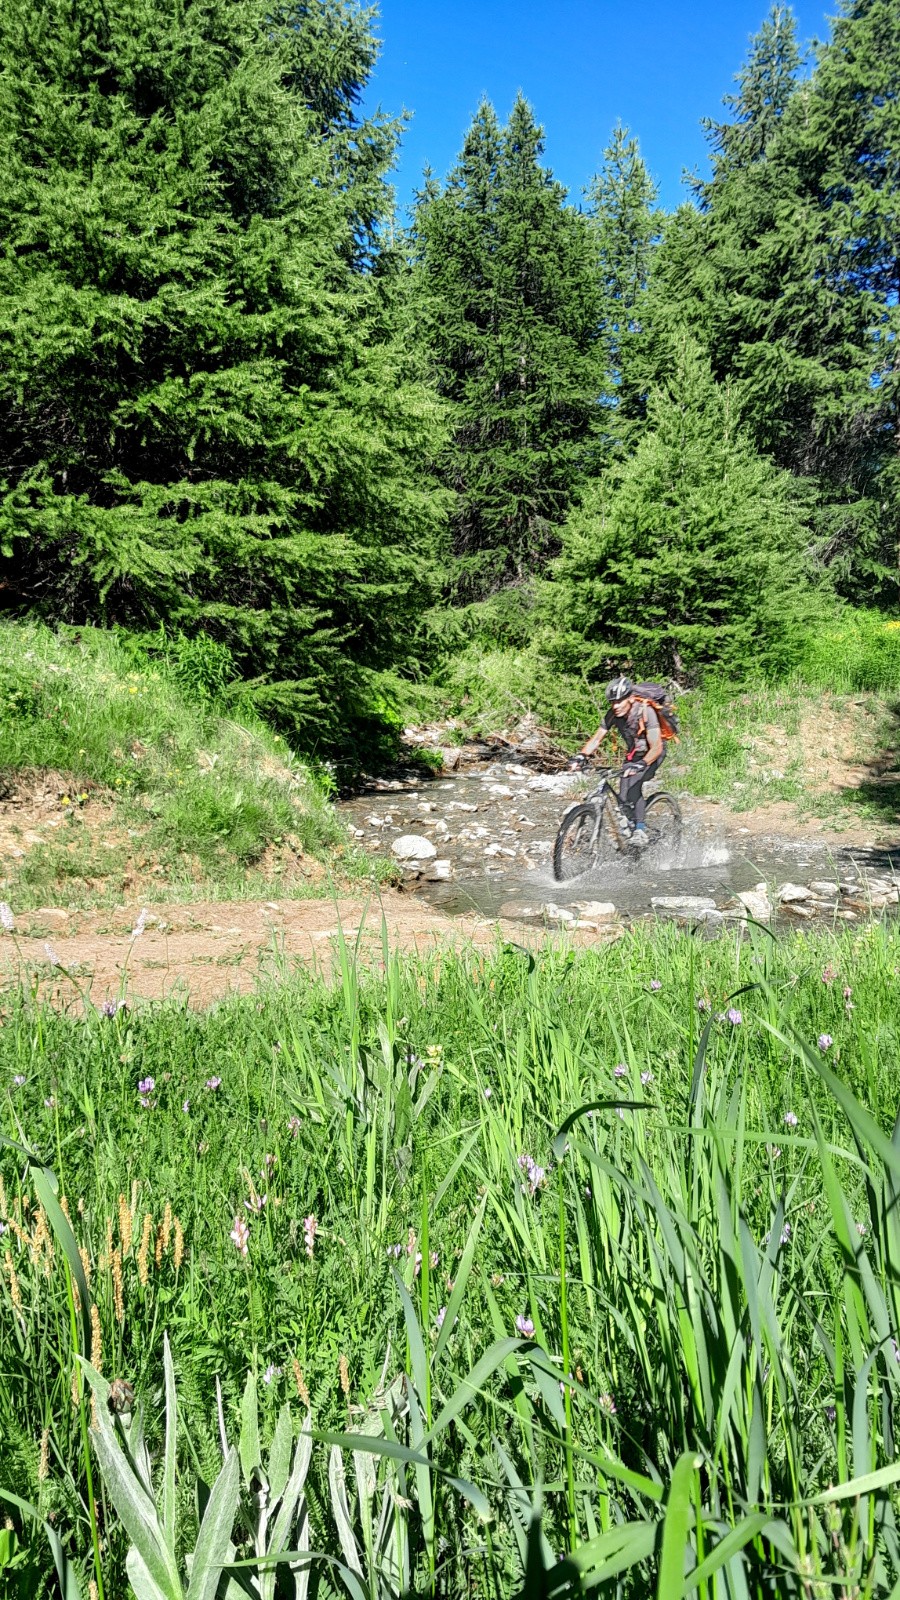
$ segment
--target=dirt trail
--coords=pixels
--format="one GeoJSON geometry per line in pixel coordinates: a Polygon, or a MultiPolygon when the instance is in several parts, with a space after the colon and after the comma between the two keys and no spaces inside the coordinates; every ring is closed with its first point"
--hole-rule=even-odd
{"type": "MultiPolygon", "coordinates": [[[[389,948],[422,953],[460,946],[492,948],[500,937],[522,942],[539,940],[544,934],[501,919],[447,916],[421,900],[389,890],[369,897],[320,898],[278,902],[240,901],[148,906],[143,933],[131,937],[143,907],[69,913],[49,907],[17,918],[15,936],[0,933],[0,983],[13,983],[18,975],[38,984],[42,997],[62,1006],[80,1007],[84,996],[97,1006],[110,1000],[183,996],[194,1006],[205,1006],[229,994],[252,990],[258,983],[302,965],[326,975],[339,958],[340,931],[352,950],[358,947],[362,961],[376,967],[383,958],[382,927],[386,926],[389,948]]],[[[619,937],[621,928],[568,935],[580,945],[619,937]]]]}

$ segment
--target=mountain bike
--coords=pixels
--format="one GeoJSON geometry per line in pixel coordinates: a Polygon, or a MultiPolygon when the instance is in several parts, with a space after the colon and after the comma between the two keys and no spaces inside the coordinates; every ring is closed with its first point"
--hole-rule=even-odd
{"type": "Polygon", "coordinates": [[[613,780],[622,777],[625,767],[599,769],[599,785],[581,802],[570,807],[564,815],[556,837],[553,853],[554,876],[559,881],[575,878],[602,864],[604,857],[608,859],[616,852],[634,856],[677,846],[681,836],[682,818],[678,803],[671,794],[659,790],[646,798],[646,814],[647,846],[640,852],[632,843],[633,824],[622,803],[618,789],[613,786],[613,780]]]}

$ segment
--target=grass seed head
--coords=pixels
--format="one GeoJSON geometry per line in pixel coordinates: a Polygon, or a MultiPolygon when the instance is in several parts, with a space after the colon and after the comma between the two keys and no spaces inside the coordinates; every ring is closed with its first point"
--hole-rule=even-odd
{"type": "Polygon", "coordinates": [[[89,1288],[91,1284],[91,1265],[89,1253],[83,1245],[79,1249],[79,1254],[86,1281],[89,1288]]]}
{"type": "Polygon", "coordinates": [[[346,1355],[342,1353],[339,1359],[339,1371],[341,1388],[344,1395],[349,1401],[350,1393],[350,1383],[349,1368],[346,1355]]]}
{"type": "Polygon", "coordinates": [[[102,1333],[98,1309],[95,1304],[91,1306],[91,1364],[99,1374],[102,1370],[103,1359],[102,1346],[102,1333]]]}
{"type": "Polygon", "coordinates": [[[146,1213],[143,1218],[142,1233],[137,1259],[139,1281],[142,1287],[147,1287],[149,1276],[148,1262],[151,1238],[153,1230],[153,1219],[151,1213],[146,1213]]]}
{"type": "Polygon", "coordinates": [[[173,1251],[173,1262],[176,1273],[180,1268],[183,1261],[185,1244],[183,1228],[178,1217],[173,1216],[173,1234],[174,1238],[173,1251]]]}
{"type": "Polygon", "coordinates": [[[292,1368],[298,1396],[309,1410],[311,1404],[309,1391],[299,1362],[295,1356],[292,1361],[292,1368]]]}
{"type": "Polygon", "coordinates": [[[7,1251],[4,1260],[10,1288],[10,1294],[13,1306],[20,1316],[22,1315],[23,1305],[19,1281],[15,1269],[11,1252],[7,1251]]]}
{"type": "Polygon", "coordinates": [[[125,1195],[120,1193],[118,1197],[118,1217],[119,1233],[121,1244],[122,1254],[125,1258],[131,1253],[133,1240],[132,1235],[132,1213],[126,1201],[125,1195]]]}
{"type": "Polygon", "coordinates": [[[49,1441],[50,1431],[49,1427],[45,1427],[41,1436],[40,1453],[37,1476],[40,1482],[46,1481],[49,1474],[49,1441]]]}

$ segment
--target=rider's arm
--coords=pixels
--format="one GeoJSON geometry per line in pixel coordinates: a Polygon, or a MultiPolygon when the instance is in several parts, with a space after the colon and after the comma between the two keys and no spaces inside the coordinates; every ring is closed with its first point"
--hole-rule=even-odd
{"type": "Polygon", "coordinates": [[[609,730],[605,725],[602,725],[595,733],[582,747],[580,753],[588,757],[593,756],[606,736],[609,730]]]}
{"type": "Polygon", "coordinates": [[[663,750],[663,741],[659,721],[655,713],[648,709],[648,713],[646,725],[646,735],[648,739],[648,749],[643,759],[648,767],[661,757],[663,750]]]}

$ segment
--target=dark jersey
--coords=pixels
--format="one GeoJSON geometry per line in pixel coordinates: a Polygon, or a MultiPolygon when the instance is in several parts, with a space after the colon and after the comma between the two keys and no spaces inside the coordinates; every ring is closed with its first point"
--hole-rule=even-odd
{"type": "Polygon", "coordinates": [[[625,742],[627,754],[638,756],[644,756],[650,747],[660,736],[660,722],[653,707],[636,701],[629,709],[625,717],[616,717],[610,708],[604,719],[604,726],[608,729],[615,727],[625,742]]]}

